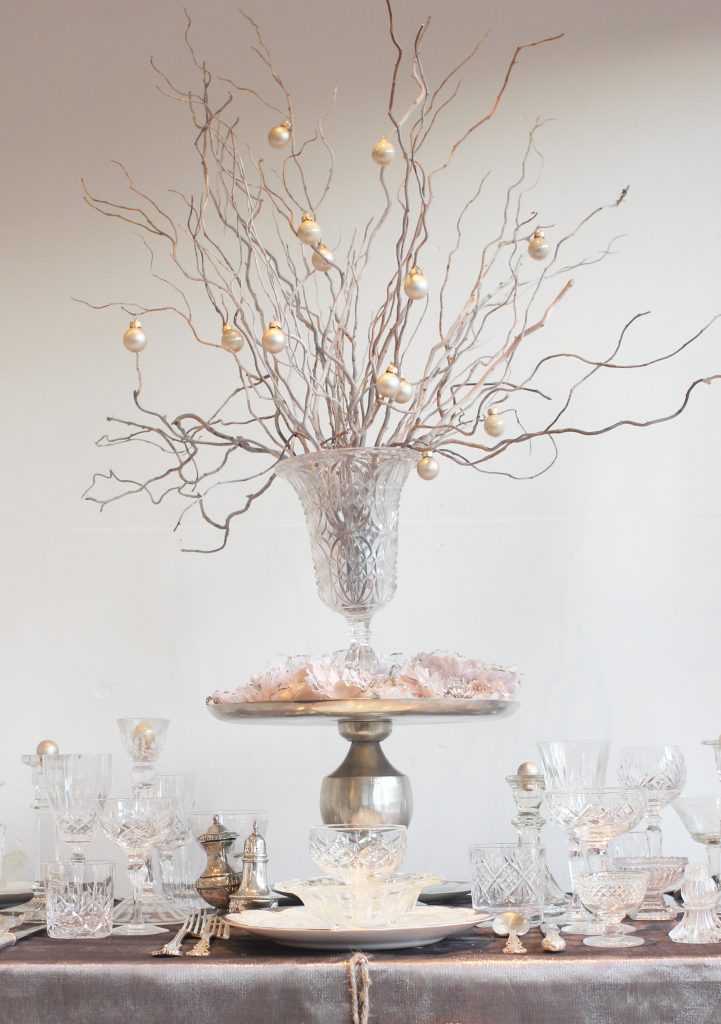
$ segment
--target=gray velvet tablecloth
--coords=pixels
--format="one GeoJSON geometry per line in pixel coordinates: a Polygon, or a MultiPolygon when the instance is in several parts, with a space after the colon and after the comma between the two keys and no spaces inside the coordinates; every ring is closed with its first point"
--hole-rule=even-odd
{"type": "MultiPolygon", "coordinates": [[[[501,939],[477,936],[446,941],[431,947],[368,955],[370,1024],[721,1024],[721,946],[677,946],[668,939],[669,924],[639,926],[646,943],[640,947],[615,951],[589,949],[570,936],[565,953],[542,954],[537,930],[523,939],[529,950],[526,956],[503,955],[501,939]]],[[[353,1024],[348,968],[350,954],[308,953],[237,939],[214,943],[210,958],[158,959],[148,955],[159,943],[157,938],[112,938],[94,941],[56,941],[40,933],[0,952],[0,1023],[5,1024],[250,1024],[353,1024]]]]}

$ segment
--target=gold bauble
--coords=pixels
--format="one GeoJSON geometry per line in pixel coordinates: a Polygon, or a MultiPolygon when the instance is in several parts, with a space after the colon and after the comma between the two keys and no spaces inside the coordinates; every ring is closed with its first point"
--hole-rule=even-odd
{"type": "Polygon", "coordinates": [[[268,140],[271,146],[278,149],[283,148],[290,141],[292,126],[290,121],[286,119],[279,124],[270,129],[268,133],[268,140]]]}
{"type": "Polygon", "coordinates": [[[400,379],[397,368],[394,364],[390,364],[385,372],[378,377],[376,383],[376,389],[379,396],[385,398],[393,399],[397,396],[400,385],[400,379]]]}
{"type": "Polygon", "coordinates": [[[286,344],[286,337],[282,329],[280,323],[276,320],[272,320],[262,336],[262,347],[267,353],[275,355],[282,351],[286,344]]]}
{"type": "Polygon", "coordinates": [[[518,767],[516,773],[519,778],[535,778],[539,776],[539,769],[533,762],[523,762],[518,767]]]}
{"type": "Polygon", "coordinates": [[[428,289],[428,282],[422,272],[418,267],[414,266],[405,277],[403,288],[406,295],[409,299],[414,300],[422,299],[427,295],[428,289]]]}
{"type": "Polygon", "coordinates": [[[132,319],[128,328],[124,334],[123,339],[123,343],[128,350],[134,353],[140,353],[146,346],[147,342],[147,338],[140,321],[136,319],[132,319]]]}
{"type": "Polygon", "coordinates": [[[46,739],[37,744],[36,750],[36,754],[40,756],[51,756],[59,754],[60,750],[59,745],[53,740],[46,739]]]}
{"type": "Polygon", "coordinates": [[[440,468],[437,461],[431,452],[426,452],[419,461],[416,468],[420,478],[428,481],[432,481],[437,477],[440,468]]]}
{"type": "Polygon", "coordinates": [[[372,158],[379,166],[388,166],[393,160],[395,156],[395,149],[392,143],[386,137],[382,137],[374,146],[371,152],[372,158]]]}
{"type": "Polygon", "coordinates": [[[245,340],[240,331],[232,323],[224,323],[222,331],[221,344],[224,349],[231,352],[236,353],[241,350],[244,344],[245,340]]]}
{"type": "Polygon", "coordinates": [[[486,433],[492,437],[500,437],[503,433],[505,429],[505,425],[502,415],[494,408],[490,408],[485,418],[483,426],[486,433]]]}
{"type": "Polygon", "coordinates": [[[147,751],[151,750],[155,744],[156,736],[155,732],[148,721],[143,720],[133,727],[132,738],[133,744],[147,751]]]}
{"type": "Polygon", "coordinates": [[[528,254],[534,259],[540,261],[545,260],[549,254],[550,248],[549,244],[545,238],[544,232],[537,228],[529,242],[528,247],[528,254]]]}
{"type": "Polygon", "coordinates": [[[332,267],[335,261],[334,253],[327,247],[320,242],[314,250],[311,259],[312,265],[317,271],[328,272],[332,267]]]}
{"type": "Polygon", "coordinates": [[[404,378],[400,377],[398,390],[395,396],[395,401],[399,404],[407,404],[412,398],[414,393],[412,385],[404,378]]]}
{"type": "Polygon", "coordinates": [[[321,241],[321,227],[310,213],[305,213],[302,218],[297,234],[300,241],[304,244],[311,246],[315,246],[321,241]]]}

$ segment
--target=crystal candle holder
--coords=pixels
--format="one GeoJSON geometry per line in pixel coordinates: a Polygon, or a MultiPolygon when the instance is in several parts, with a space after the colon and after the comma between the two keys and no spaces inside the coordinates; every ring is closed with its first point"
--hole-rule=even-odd
{"type": "Polygon", "coordinates": [[[717,886],[711,876],[707,865],[692,864],[687,865],[681,891],[684,904],[684,916],[677,926],[669,932],[669,936],[674,942],[694,944],[703,944],[721,941],[721,921],[715,911],[717,895],[717,886]]]}

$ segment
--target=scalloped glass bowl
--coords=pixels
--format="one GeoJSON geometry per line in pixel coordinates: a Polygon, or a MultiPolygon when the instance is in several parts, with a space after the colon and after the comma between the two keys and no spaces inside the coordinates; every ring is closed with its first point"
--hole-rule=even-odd
{"type": "Polygon", "coordinates": [[[617,857],[613,859],[613,868],[622,871],[638,871],[648,875],[647,889],[641,907],[628,915],[635,920],[673,920],[679,912],[667,904],[663,895],[666,890],[678,887],[684,876],[684,871],[688,861],[686,857],[617,857]]]}
{"type": "Polygon", "coordinates": [[[297,896],[312,914],[324,921],[332,928],[376,928],[392,925],[415,906],[421,892],[425,887],[442,882],[442,876],[431,874],[402,874],[389,879],[366,880],[352,884],[324,877],[278,882],[277,889],[297,896]]]}
{"type": "Polygon", "coordinates": [[[348,825],[328,825],[309,829],[309,849],[310,855],[317,867],[332,879],[350,883],[360,883],[370,879],[383,879],[392,877],[400,866],[405,855],[407,838],[405,825],[394,825],[362,828],[348,825]]]}

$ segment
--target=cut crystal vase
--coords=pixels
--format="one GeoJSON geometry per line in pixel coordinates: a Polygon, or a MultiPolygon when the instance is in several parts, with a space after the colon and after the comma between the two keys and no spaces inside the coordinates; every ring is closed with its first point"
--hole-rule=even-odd
{"type": "Polygon", "coordinates": [[[350,628],[350,641],[346,661],[364,670],[374,671],[378,660],[371,645],[370,622],[375,612],[390,602],[396,590],[399,503],[402,489],[411,467],[419,459],[416,452],[399,448],[348,448],[336,449],[289,458],[279,464],[275,473],[292,484],[301,500],[309,530],[318,593],[326,605],[344,616],[350,628]]]}

